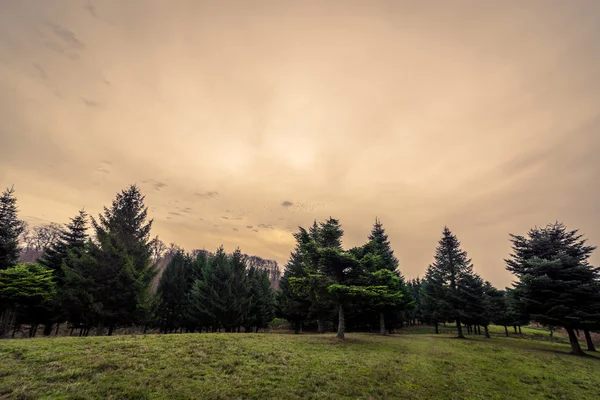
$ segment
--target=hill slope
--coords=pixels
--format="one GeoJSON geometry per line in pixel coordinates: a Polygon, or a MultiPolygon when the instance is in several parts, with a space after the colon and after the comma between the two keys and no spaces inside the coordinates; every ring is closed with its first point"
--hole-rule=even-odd
{"type": "Polygon", "coordinates": [[[349,334],[349,339],[342,343],[327,335],[245,334],[184,334],[164,335],[8,340],[0,342],[0,398],[158,399],[303,398],[335,399],[339,398],[474,399],[595,399],[600,398],[600,357],[581,358],[569,355],[568,345],[513,338],[503,338],[458,340],[446,335],[402,334],[386,337],[364,334],[349,334]]]}

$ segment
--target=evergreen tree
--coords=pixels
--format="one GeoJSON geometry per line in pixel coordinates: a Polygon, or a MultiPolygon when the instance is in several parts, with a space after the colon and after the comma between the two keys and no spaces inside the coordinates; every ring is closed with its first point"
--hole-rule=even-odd
{"type": "Polygon", "coordinates": [[[92,257],[91,252],[93,245],[89,239],[83,248],[76,247],[72,248],[67,251],[67,256],[63,262],[62,266],[64,278],[61,297],[63,309],[66,319],[70,323],[72,328],[78,328],[87,332],[91,327],[100,325],[102,318],[102,305],[94,298],[94,294],[97,288],[96,275],[99,269],[97,261],[92,257]]]}
{"type": "Polygon", "coordinates": [[[57,240],[53,241],[44,251],[38,262],[52,271],[57,291],[57,296],[53,299],[55,300],[48,312],[45,324],[44,334],[49,335],[51,331],[53,323],[59,323],[66,318],[65,311],[64,299],[65,278],[63,266],[68,257],[69,251],[73,251],[79,254],[84,251],[86,243],[88,239],[87,234],[87,213],[82,209],[78,215],[72,218],[70,222],[59,230],[57,240]]]}
{"type": "Polygon", "coordinates": [[[484,286],[484,300],[485,316],[486,320],[499,326],[504,326],[505,330],[505,335],[509,337],[507,326],[512,324],[512,320],[509,314],[508,307],[508,297],[506,292],[495,288],[487,281],[484,286]]]}
{"type": "Polygon", "coordinates": [[[248,275],[249,289],[248,293],[249,297],[249,305],[245,323],[245,332],[251,332],[254,327],[256,330],[266,328],[274,318],[275,300],[274,294],[270,284],[269,275],[267,271],[261,270],[251,266],[248,270],[248,275]]]}
{"type": "Polygon", "coordinates": [[[580,355],[584,354],[579,345],[575,330],[581,329],[600,320],[600,300],[598,296],[598,282],[600,278],[600,269],[590,266],[588,260],[595,247],[588,246],[577,230],[568,231],[563,224],[557,222],[542,228],[533,228],[525,236],[511,235],[512,251],[511,257],[506,260],[508,270],[516,275],[519,281],[514,286],[526,312],[530,314],[532,319],[547,326],[560,326],[565,328],[569,335],[572,353],[580,355]]]}
{"type": "Polygon", "coordinates": [[[0,270],[0,301],[4,308],[0,322],[0,335],[5,334],[11,322],[16,326],[23,324],[30,325],[29,337],[34,337],[38,326],[43,319],[47,305],[55,295],[55,285],[53,281],[52,271],[39,264],[30,263],[17,265],[8,269],[0,270]]]}
{"type": "Polygon", "coordinates": [[[187,306],[187,296],[193,283],[192,278],[192,260],[190,256],[179,250],[167,265],[163,273],[160,278],[156,294],[157,298],[154,314],[159,327],[162,332],[167,333],[173,332],[184,325],[187,306]]]}
{"type": "Polygon", "coordinates": [[[70,219],[70,222],[63,228],[61,228],[58,234],[58,240],[55,241],[48,247],[44,251],[38,262],[53,271],[55,281],[60,286],[64,278],[63,269],[63,262],[66,260],[69,250],[76,249],[83,249],[88,239],[87,233],[88,225],[88,215],[84,210],[80,210],[78,215],[70,219]]]}
{"type": "Polygon", "coordinates": [[[98,267],[92,272],[94,284],[90,291],[95,303],[99,304],[101,311],[101,323],[109,327],[108,333],[110,336],[116,326],[147,322],[150,313],[151,301],[151,284],[156,272],[151,265],[151,257],[152,241],[149,236],[153,220],[147,221],[147,208],[144,204],[144,197],[137,186],[133,185],[117,195],[110,208],[104,208],[104,213],[99,215],[98,220],[91,218],[96,237],[91,247],[91,255],[98,267]]]}
{"type": "Polygon", "coordinates": [[[487,320],[484,303],[484,283],[480,276],[472,272],[472,274],[465,274],[462,285],[463,289],[460,294],[462,297],[464,307],[461,313],[463,322],[467,324],[468,333],[481,334],[480,325],[484,325],[486,336],[490,337],[486,330],[489,323],[487,320]]]}
{"type": "Polygon", "coordinates": [[[439,324],[445,322],[451,314],[450,304],[448,303],[449,293],[449,288],[445,284],[437,270],[430,265],[427,269],[425,277],[421,282],[421,286],[419,295],[421,303],[421,310],[423,321],[434,325],[435,333],[439,334],[439,324]]]}
{"type": "Polygon", "coordinates": [[[14,266],[18,263],[20,254],[19,237],[25,228],[24,222],[18,219],[18,211],[14,188],[10,188],[5,190],[0,197],[0,270],[9,268],[14,266]]]}
{"type": "Polygon", "coordinates": [[[203,269],[201,278],[194,283],[190,295],[190,309],[189,314],[195,318],[199,323],[212,326],[213,331],[223,328],[228,332],[232,332],[238,327],[243,325],[248,298],[245,291],[246,278],[237,275],[243,271],[245,276],[245,264],[240,252],[236,251],[233,255],[228,256],[222,247],[208,260],[203,269]],[[242,298],[238,298],[241,294],[242,298]]]}
{"type": "Polygon", "coordinates": [[[348,251],[361,261],[362,271],[367,279],[362,283],[365,287],[365,294],[369,293],[368,300],[374,308],[363,307],[367,313],[376,313],[379,317],[380,334],[384,335],[386,331],[386,321],[393,322],[402,321],[403,315],[407,309],[414,307],[414,300],[404,279],[398,268],[399,263],[392,249],[386,233],[381,221],[377,218],[369,236],[369,241],[360,248],[352,249],[348,251]]]}
{"type": "Polygon", "coordinates": [[[288,320],[292,325],[295,332],[299,332],[302,324],[309,316],[310,303],[307,292],[290,283],[290,279],[298,279],[302,280],[308,277],[304,262],[304,246],[311,241],[311,237],[307,231],[303,228],[299,228],[299,232],[293,234],[296,240],[296,246],[284,268],[284,272],[279,284],[279,290],[277,294],[277,311],[278,315],[288,320]]]}
{"type": "Polygon", "coordinates": [[[435,260],[428,269],[435,282],[440,285],[447,287],[449,290],[443,291],[444,295],[443,301],[447,303],[450,312],[449,319],[456,321],[459,338],[464,338],[461,319],[464,314],[466,306],[465,294],[467,294],[469,290],[468,284],[473,275],[473,266],[465,251],[460,248],[460,243],[454,234],[453,234],[446,226],[443,231],[443,235],[438,244],[435,255],[435,260]]]}

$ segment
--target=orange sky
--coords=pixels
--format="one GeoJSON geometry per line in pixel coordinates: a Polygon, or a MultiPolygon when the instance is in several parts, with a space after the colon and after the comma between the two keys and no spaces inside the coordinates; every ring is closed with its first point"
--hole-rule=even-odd
{"type": "Polygon", "coordinates": [[[474,261],[476,272],[501,287],[512,281],[502,262],[509,252],[508,232],[523,234],[530,227],[558,220],[585,233],[592,244],[600,244],[600,2],[596,1],[285,1],[58,1],[5,0],[0,5],[0,186],[16,186],[22,217],[31,223],[64,222],[82,206],[95,215],[126,185],[136,182],[144,189],[155,225],[154,234],[188,248],[214,249],[220,244],[284,263],[293,246],[292,230],[331,215],[342,220],[347,247],[363,243],[376,216],[383,220],[406,277],[422,276],[445,224],[455,232],[474,261]]]}

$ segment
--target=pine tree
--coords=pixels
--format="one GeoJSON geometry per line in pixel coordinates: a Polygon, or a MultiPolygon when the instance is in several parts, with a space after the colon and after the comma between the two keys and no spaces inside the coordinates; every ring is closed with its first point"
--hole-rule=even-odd
{"type": "Polygon", "coordinates": [[[367,284],[375,296],[371,299],[379,316],[380,334],[384,335],[386,332],[385,321],[387,316],[390,320],[392,316],[401,315],[406,309],[414,307],[414,300],[404,279],[398,268],[399,264],[380,220],[376,219],[375,223],[369,236],[369,242],[363,248],[363,257],[361,261],[363,264],[363,270],[371,274],[367,284]]]}
{"type": "Polygon", "coordinates": [[[438,244],[435,255],[435,261],[428,267],[431,271],[430,275],[434,276],[437,283],[447,287],[449,290],[444,292],[445,296],[444,300],[448,305],[451,314],[449,318],[456,321],[459,338],[464,338],[461,319],[466,307],[464,294],[468,291],[467,281],[473,274],[473,266],[465,251],[460,248],[460,243],[454,234],[453,234],[446,226],[443,231],[443,235],[438,244]]]}
{"type": "Polygon", "coordinates": [[[439,324],[448,320],[451,313],[450,305],[448,301],[449,295],[449,288],[445,284],[437,270],[430,265],[427,269],[425,277],[421,282],[421,287],[419,296],[421,301],[421,309],[423,321],[434,325],[435,333],[439,334],[439,324]]]}
{"type": "Polygon", "coordinates": [[[18,263],[20,254],[19,237],[23,232],[25,227],[23,221],[18,219],[18,211],[14,188],[10,188],[5,190],[0,197],[0,270],[6,269],[14,266],[18,263]]]}
{"type": "Polygon", "coordinates": [[[249,291],[248,289],[249,303],[248,312],[245,319],[245,332],[252,332],[252,328],[259,329],[267,327],[274,317],[275,299],[273,291],[271,288],[268,272],[251,266],[248,270],[249,291]]]}
{"type": "Polygon", "coordinates": [[[178,251],[167,265],[159,281],[156,294],[157,300],[154,313],[159,327],[162,332],[167,333],[173,332],[184,325],[187,306],[187,296],[193,283],[192,278],[192,266],[193,262],[190,256],[180,251],[178,251]]]}
{"type": "Polygon", "coordinates": [[[190,309],[189,314],[195,317],[199,323],[212,326],[213,331],[223,328],[228,332],[232,332],[244,323],[244,307],[247,303],[247,297],[244,292],[245,279],[237,275],[237,271],[246,270],[239,250],[229,257],[221,246],[214,255],[210,257],[202,271],[202,277],[194,283],[190,296],[190,309]],[[243,299],[236,298],[242,292],[243,299]]]}
{"type": "Polygon", "coordinates": [[[574,329],[584,329],[587,325],[600,320],[600,300],[598,296],[598,282],[600,278],[600,269],[590,266],[588,260],[595,247],[586,245],[586,240],[575,230],[568,231],[563,224],[557,222],[542,228],[533,228],[525,236],[511,235],[512,251],[511,257],[506,260],[508,270],[516,275],[519,281],[514,286],[526,312],[530,314],[532,319],[547,326],[560,326],[565,328],[569,335],[572,353],[580,355],[584,354],[579,345],[574,329]]]}
{"type": "Polygon", "coordinates": [[[66,226],[59,228],[57,240],[51,243],[49,247],[45,248],[43,253],[38,262],[52,271],[57,291],[54,303],[47,313],[47,320],[45,323],[44,335],[50,335],[53,323],[59,323],[65,320],[66,316],[64,312],[64,298],[65,278],[63,266],[68,257],[69,251],[79,252],[84,250],[86,243],[88,239],[87,234],[87,213],[82,209],[66,226]]]}
{"type": "Polygon", "coordinates": [[[504,326],[505,330],[505,334],[508,338],[508,331],[507,326],[511,324],[511,319],[508,313],[508,300],[507,293],[494,287],[487,281],[484,286],[484,296],[485,320],[499,326],[504,326]]]}
{"type": "Polygon", "coordinates": [[[304,289],[290,283],[290,279],[302,280],[306,279],[308,275],[305,266],[304,246],[312,240],[311,236],[305,229],[300,227],[298,232],[293,234],[296,241],[296,245],[290,256],[290,257],[284,268],[284,272],[279,284],[279,290],[277,296],[277,311],[278,315],[288,320],[292,325],[296,334],[300,331],[302,323],[308,318],[311,305],[309,299],[308,293],[304,289]]]}
{"type": "Polygon", "coordinates": [[[6,333],[10,320],[14,321],[15,326],[26,324],[30,325],[29,337],[34,337],[38,326],[43,319],[43,314],[47,308],[47,304],[51,301],[55,294],[55,284],[52,278],[52,271],[41,265],[33,263],[17,265],[8,269],[0,270],[0,302],[4,307],[2,318],[0,318],[0,336],[6,333]],[[11,318],[7,318],[10,314],[11,318]]]}
{"type": "Polygon", "coordinates": [[[80,210],[78,215],[70,219],[70,221],[65,227],[61,228],[58,235],[58,239],[45,249],[38,262],[53,271],[56,283],[60,286],[64,277],[62,265],[68,254],[68,251],[74,249],[83,249],[87,243],[88,215],[84,210],[80,210]]]}
{"type": "Polygon", "coordinates": [[[151,255],[152,241],[149,236],[153,220],[147,221],[147,208],[144,204],[144,197],[137,186],[133,185],[118,194],[111,207],[104,209],[104,213],[99,215],[98,220],[91,218],[96,238],[91,247],[91,254],[98,266],[93,278],[95,284],[91,291],[94,301],[102,306],[102,323],[108,326],[110,336],[116,326],[137,323],[146,323],[149,317],[151,304],[151,284],[156,272],[151,265],[151,255]]]}
{"type": "Polygon", "coordinates": [[[488,337],[487,326],[489,325],[489,321],[487,321],[484,303],[484,283],[480,276],[472,272],[472,274],[465,274],[463,278],[463,289],[460,293],[464,307],[461,311],[461,317],[463,322],[467,324],[468,333],[481,334],[480,325],[484,326],[485,332],[488,337]]]}

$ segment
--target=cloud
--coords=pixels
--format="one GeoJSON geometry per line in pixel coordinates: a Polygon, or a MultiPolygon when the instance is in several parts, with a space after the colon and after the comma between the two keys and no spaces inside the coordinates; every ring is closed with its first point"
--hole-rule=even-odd
{"type": "Polygon", "coordinates": [[[232,228],[233,231],[238,231],[238,229],[236,228],[232,228]]]}
{"type": "Polygon", "coordinates": [[[251,225],[247,225],[246,228],[249,229],[253,229],[253,226],[251,225]]]}
{"type": "Polygon", "coordinates": [[[260,228],[269,229],[273,229],[273,226],[270,224],[264,224],[262,223],[257,226],[260,228]]]}
{"type": "Polygon", "coordinates": [[[211,199],[219,196],[219,193],[216,191],[208,191],[204,192],[198,192],[194,193],[194,195],[200,197],[208,199],[211,199]]]}
{"type": "Polygon", "coordinates": [[[74,32],[60,25],[50,22],[49,21],[49,25],[52,29],[53,33],[71,47],[77,49],[83,49],[85,46],[85,44],[79,40],[74,32]]]}
{"type": "Polygon", "coordinates": [[[164,188],[168,186],[166,183],[162,182],[155,182],[154,184],[153,182],[153,187],[154,187],[156,191],[160,191],[163,187],[164,188]]]}
{"type": "Polygon", "coordinates": [[[97,102],[86,98],[84,97],[80,97],[80,98],[84,105],[90,108],[98,108],[100,107],[100,103],[97,102]]]}
{"type": "Polygon", "coordinates": [[[289,207],[293,206],[294,203],[290,201],[286,200],[287,201],[283,201],[281,204],[282,207],[289,207]]]}
{"type": "Polygon", "coordinates": [[[170,212],[167,214],[177,216],[181,216],[181,214],[177,212],[170,212]]]}
{"type": "Polygon", "coordinates": [[[228,220],[230,219],[226,216],[222,216],[221,218],[227,220],[228,220]]]}
{"type": "Polygon", "coordinates": [[[48,80],[48,77],[46,72],[39,64],[35,63],[33,65],[34,67],[37,71],[40,77],[41,78],[46,81],[48,80]]]}
{"type": "Polygon", "coordinates": [[[94,18],[98,18],[95,8],[91,0],[88,0],[86,4],[82,7],[87,10],[94,18]]]}

